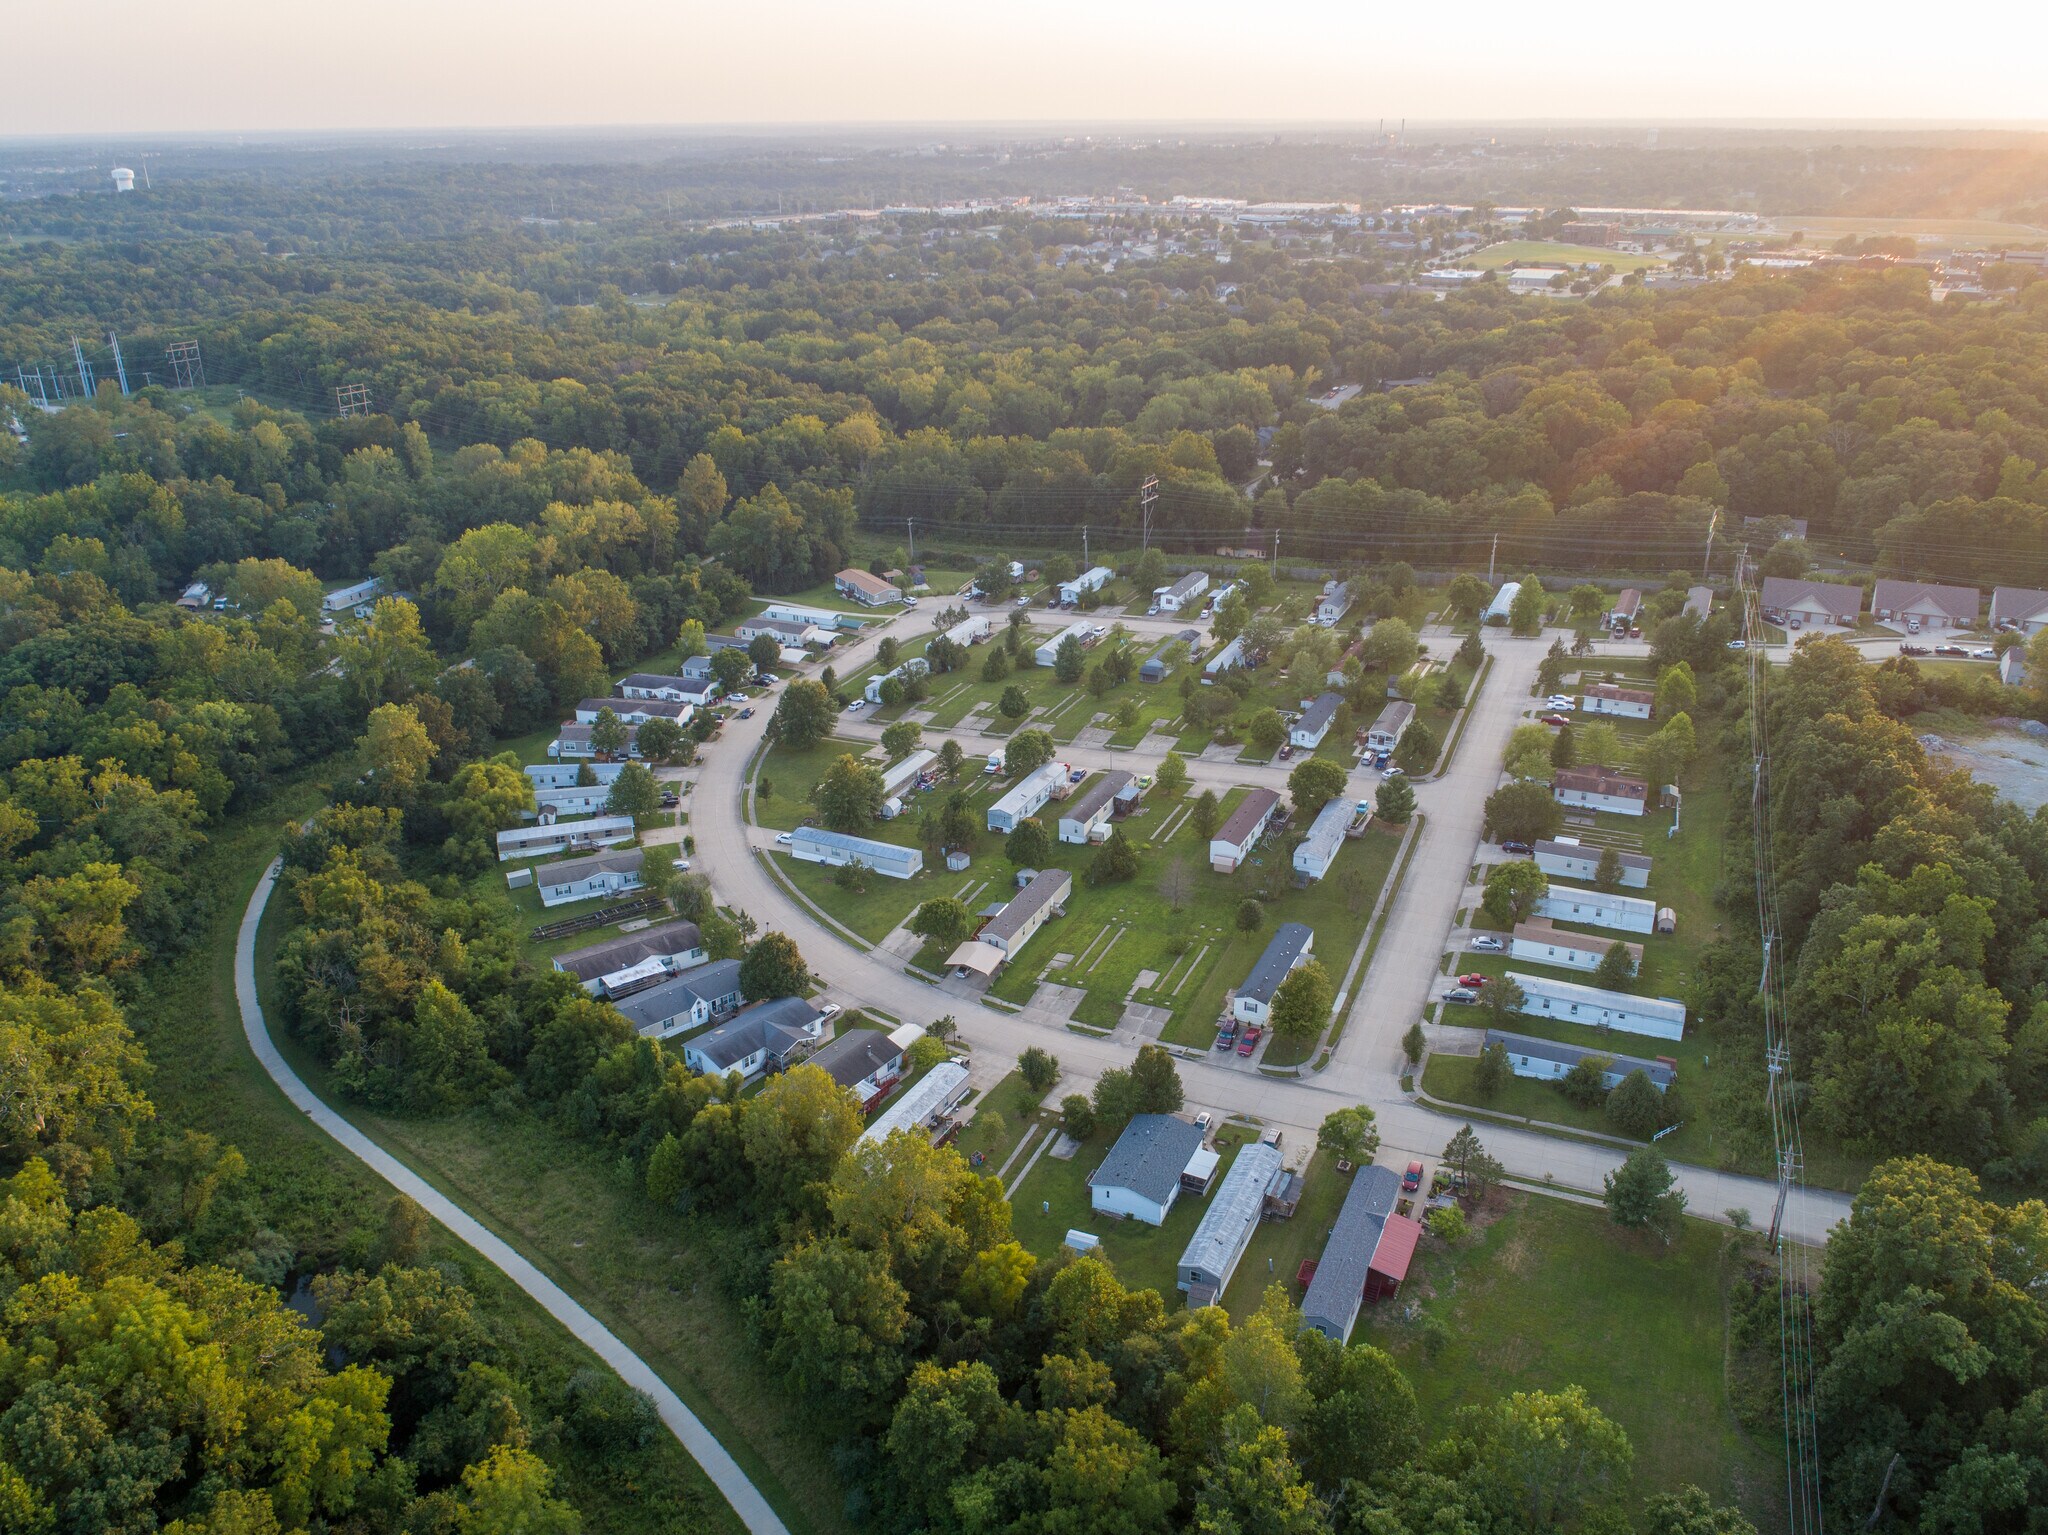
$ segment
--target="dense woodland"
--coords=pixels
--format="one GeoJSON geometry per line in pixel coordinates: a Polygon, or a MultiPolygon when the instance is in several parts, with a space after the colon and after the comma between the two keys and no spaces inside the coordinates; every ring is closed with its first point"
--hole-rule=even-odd
{"type": "MultiPolygon", "coordinates": [[[[508,230],[495,218],[412,232],[383,172],[306,192],[223,185],[233,229],[119,231],[12,252],[0,289],[0,355],[45,356],[85,317],[201,339],[211,382],[242,386],[240,402],[152,388],[43,414],[3,387],[0,439],[0,1531],[480,1531],[663,1528],[586,1468],[654,1454],[648,1409],[608,1375],[550,1375],[512,1347],[404,1204],[343,1234],[289,1216],[232,1143],[157,1116],[150,1098],[154,982],[205,933],[244,870],[211,869],[210,840],[275,812],[281,785],[317,779],[323,806],[285,828],[277,1013],[347,1096],[419,1117],[482,1104],[603,1150],[663,1216],[707,1234],[746,1348],[831,1455],[855,1524],[886,1531],[1507,1532],[1564,1529],[1741,1535],[1742,1517],[1694,1496],[1639,1501],[1627,1436],[1565,1382],[1424,1426],[1400,1369],[1373,1347],[1329,1347],[1277,1295],[1247,1323],[1170,1310],[1093,1259],[1040,1264],[1015,1241],[998,1184],[908,1140],[852,1152],[860,1113],[820,1072],[798,1068],[751,1098],[698,1078],[559,976],[528,965],[505,916],[465,891],[527,789],[500,743],[547,726],[625,666],[855,560],[865,525],[1068,554],[1074,530],[1129,528],[1146,474],[1186,548],[1257,536],[1386,588],[1477,564],[1601,578],[1687,566],[1744,515],[1808,518],[1815,549],[1903,573],[2048,585],[2048,284],[1993,308],[1932,307],[1908,274],[1767,277],[1537,309],[1489,294],[1432,302],[1365,294],[1373,258],[1256,242],[1102,275],[1048,264],[1063,229],[1005,225],[998,238],[508,230]],[[293,256],[239,221],[309,219],[322,200],[391,236],[293,256]],[[370,572],[404,594],[323,633],[321,592],[370,572]],[[1323,383],[1422,378],[1326,413],[1308,400],[1323,383]],[[334,420],[332,387],[368,383],[377,413],[334,420]],[[196,578],[232,605],[195,615],[170,604],[196,578]],[[317,1334],[283,1303],[302,1283],[317,1334]]],[[[1823,641],[1769,681],[1773,823],[1812,1133],[1881,1158],[1812,1300],[1835,1512],[1866,1512],[1885,1474],[1898,1519],[1926,1532],[2040,1532],[2048,1498],[2048,1213],[2034,1196],[2048,1177],[2048,824],[1931,765],[1906,720],[1926,705],[2040,713],[2042,699],[1863,664],[1823,641]]],[[[1730,879],[1726,929],[1690,1000],[1728,1050],[1762,1061],[1750,888],[1730,879]]],[[[1746,701],[1718,634],[1672,618],[1653,632],[1661,660],[1695,665],[1746,804],[1746,701]]],[[[803,974],[794,944],[716,914],[700,880],[669,891],[766,996],[803,974]]]]}

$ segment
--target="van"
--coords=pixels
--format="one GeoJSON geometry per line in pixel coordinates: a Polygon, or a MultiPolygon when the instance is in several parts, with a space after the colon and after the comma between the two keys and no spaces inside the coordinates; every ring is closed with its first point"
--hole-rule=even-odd
{"type": "Polygon", "coordinates": [[[985,771],[985,775],[992,775],[999,774],[1004,768],[1004,755],[1000,752],[990,752],[987,757],[985,771]]]}

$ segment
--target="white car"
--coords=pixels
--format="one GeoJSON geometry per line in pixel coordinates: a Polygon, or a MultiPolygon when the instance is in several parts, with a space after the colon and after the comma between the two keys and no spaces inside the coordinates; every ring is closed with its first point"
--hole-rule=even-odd
{"type": "Polygon", "coordinates": [[[685,857],[672,859],[672,868],[678,871],[687,872],[691,869],[691,860],[685,857]]]}
{"type": "Polygon", "coordinates": [[[1547,699],[1546,706],[1550,709],[1560,711],[1568,711],[1576,709],[1576,700],[1568,695],[1554,694],[1547,699]]]}
{"type": "Polygon", "coordinates": [[[778,845],[791,845],[793,842],[793,833],[786,831],[778,834],[775,840],[778,845]]]}
{"type": "Polygon", "coordinates": [[[1726,649],[1733,651],[1742,651],[1747,649],[1746,641],[1742,639],[1735,639],[1727,642],[1726,649]]]}
{"type": "Polygon", "coordinates": [[[1997,654],[1995,650],[1990,648],[1978,648],[1971,651],[1971,658],[1981,660],[1995,660],[1997,654]]]}
{"type": "Polygon", "coordinates": [[[1471,939],[1469,946],[1473,950],[1483,952],[1504,952],[1506,946],[1504,941],[1498,937],[1478,936],[1471,939]]]}
{"type": "Polygon", "coordinates": [[[818,1011],[821,1020],[828,1020],[837,1015],[841,1010],[840,1005],[828,1002],[820,1005],[818,1011]]]}

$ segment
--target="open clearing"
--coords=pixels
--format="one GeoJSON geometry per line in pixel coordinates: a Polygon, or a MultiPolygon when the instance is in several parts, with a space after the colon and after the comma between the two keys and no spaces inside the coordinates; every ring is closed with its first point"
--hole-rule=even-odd
{"type": "Polygon", "coordinates": [[[1954,766],[1966,769],[1980,782],[1990,785],[2000,796],[2030,812],[2048,803],[2048,738],[2003,725],[1991,725],[1965,739],[1944,731],[1921,738],[1930,752],[1954,766]]]}
{"type": "Polygon", "coordinates": [[[2048,232],[2034,226],[1984,219],[1924,219],[1838,216],[1773,215],[1771,223],[1776,232],[1802,232],[1811,240],[1829,241],[1847,236],[1873,236],[1902,235],[1925,241],[1966,240],[2008,244],[2040,243],[2048,232]]]}
{"type": "Polygon", "coordinates": [[[1492,270],[1515,264],[1540,265],[1544,264],[1603,265],[1624,272],[1665,266],[1666,262],[1661,257],[1624,253],[1605,248],[1534,240],[1510,240],[1483,247],[1456,261],[1454,265],[1469,269],[1492,270]]]}

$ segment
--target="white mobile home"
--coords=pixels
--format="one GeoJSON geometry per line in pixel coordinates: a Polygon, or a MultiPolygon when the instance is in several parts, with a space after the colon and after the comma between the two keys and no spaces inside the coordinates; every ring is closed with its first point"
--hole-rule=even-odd
{"type": "Polygon", "coordinates": [[[1675,999],[1639,997],[1526,973],[1508,972],[1507,976],[1521,987],[1524,995],[1521,1013],[1666,1039],[1682,1039],[1686,1014],[1685,1004],[1675,999]]]}
{"type": "MultiPolygon", "coordinates": [[[[771,1068],[779,1069],[800,1060],[814,1050],[822,1034],[823,1017],[808,1001],[794,997],[767,1000],[738,1013],[687,1042],[683,1050],[684,1065],[700,1073],[722,1077],[735,1072],[747,1079],[771,1068]]],[[[735,989],[725,998],[736,1008],[740,1000],[735,989]]],[[[720,1007],[712,1016],[732,1009],[720,1007]]]]}
{"type": "Polygon", "coordinates": [[[1203,683],[1212,683],[1224,673],[1234,668],[1246,665],[1245,645],[1243,637],[1239,636],[1232,639],[1204,665],[1203,683]]]}
{"type": "Polygon", "coordinates": [[[585,698],[576,705],[574,717],[578,724],[594,724],[601,711],[608,709],[623,723],[636,726],[656,718],[671,720],[680,725],[687,724],[694,714],[695,706],[690,703],[650,697],[622,697],[585,698]]]}
{"type": "Polygon", "coordinates": [[[632,841],[636,833],[631,816],[601,815],[587,820],[555,821],[506,829],[496,834],[496,850],[500,861],[558,854],[572,850],[588,850],[632,841]]]}
{"type": "Polygon", "coordinates": [[[1281,984],[1293,970],[1313,957],[1314,931],[1304,923],[1289,921],[1281,924],[1245,979],[1237,989],[1231,1005],[1232,1016],[1240,1022],[1263,1025],[1267,1021],[1273,997],[1281,984]]]}
{"type": "Polygon", "coordinates": [[[1099,1214],[1135,1219],[1156,1227],[1163,1224],[1181,1190],[1181,1177],[1191,1161],[1203,1151],[1204,1131],[1192,1121],[1165,1114],[1139,1114],[1132,1118],[1099,1168],[1088,1179],[1092,1208],[1099,1214]]]}
{"type": "Polygon", "coordinates": [[[603,813],[609,801],[610,785],[598,784],[587,786],[572,785],[560,788],[538,788],[534,789],[535,809],[521,814],[526,819],[558,820],[563,817],[590,816],[603,813]]]}
{"type": "Polygon", "coordinates": [[[1071,769],[1063,762],[1051,762],[1043,765],[1023,778],[989,808],[986,823],[989,830],[1007,835],[1020,822],[1033,816],[1069,783],[1071,769]]]}
{"type": "Polygon", "coordinates": [[[1407,700],[1394,700],[1384,706],[1368,730],[1366,744],[1369,749],[1377,751],[1393,751],[1415,719],[1415,705],[1407,700]]]}
{"type": "Polygon", "coordinates": [[[1211,839],[1209,852],[1213,871],[1225,873],[1234,872],[1256,846],[1279,807],[1279,795],[1271,789],[1255,788],[1248,792],[1211,839]]]}
{"type": "Polygon", "coordinates": [[[1323,879],[1340,849],[1356,810],[1348,797],[1340,795],[1326,803],[1318,813],[1293,855],[1293,866],[1298,876],[1311,881],[1323,879]]]}
{"type": "Polygon", "coordinates": [[[364,617],[384,588],[381,579],[374,577],[327,593],[323,599],[323,610],[329,618],[347,614],[364,617]]]}
{"type": "Polygon", "coordinates": [[[1221,1298],[1265,1211],[1267,1192],[1283,1171],[1280,1147],[1262,1141],[1244,1145],[1217,1188],[1177,1266],[1177,1287],[1188,1294],[1190,1307],[1217,1303],[1221,1298]]]}
{"type": "Polygon", "coordinates": [[[656,924],[616,938],[553,956],[553,969],[574,976],[588,993],[611,998],[624,997],[670,975],[705,964],[708,958],[697,925],[684,919],[656,924]]]}
{"type": "Polygon", "coordinates": [[[975,616],[966,619],[948,629],[943,637],[956,644],[968,647],[988,640],[993,632],[991,620],[986,616],[975,616]]]}
{"type": "Polygon", "coordinates": [[[643,853],[637,850],[605,853],[539,866],[532,872],[543,906],[550,907],[600,897],[628,894],[643,889],[641,872],[643,853]]]}
{"type": "Polygon", "coordinates": [[[1626,932],[1649,933],[1653,931],[1656,913],[1656,903],[1643,898],[1552,883],[1547,893],[1535,904],[1535,914],[1555,921],[1568,922],[1626,932]]]}
{"type": "Polygon", "coordinates": [[[1059,650],[1065,641],[1071,639],[1078,645],[1087,646],[1093,636],[1093,626],[1085,621],[1071,624],[1050,639],[1035,647],[1035,658],[1039,666],[1049,668],[1055,664],[1059,650]]]}
{"type": "Polygon", "coordinates": [[[1641,1070],[1660,1093],[1675,1081],[1676,1069],[1668,1060],[1647,1059],[1609,1053],[1530,1036],[1487,1030],[1484,1044],[1489,1048],[1498,1045],[1504,1049],[1514,1076],[1555,1081],[1564,1079],[1581,1059],[1598,1055],[1607,1061],[1602,1080],[1610,1090],[1635,1071],[1641,1070]]]}
{"type": "Polygon", "coordinates": [[[1611,684],[1598,684],[1586,688],[1581,697],[1581,708],[1587,714],[1643,720],[1649,720],[1654,712],[1655,692],[1651,690],[1629,688],[1611,684]]]}
{"type": "MultiPolygon", "coordinates": [[[[1514,929],[1509,950],[1511,958],[1533,963],[1542,963],[1591,972],[1596,970],[1614,944],[1620,940],[1557,929],[1548,919],[1540,918],[1519,924],[1514,929]]],[[[1630,974],[1639,973],[1643,947],[1638,944],[1624,944],[1630,958],[1630,974]]]]}
{"type": "Polygon", "coordinates": [[[969,1068],[957,1060],[948,1060],[937,1065],[905,1090],[903,1094],[871,1123],[859,1138],[861,1142],[879,1144],[898,1131],[920,1130],[949,1114],[967,1091],[969,1068]]]}
{"type": "Polygon", "coordinates": [[[599,786],[608,787],[619,775],[625,764],[620,762],[564,763],[531,764],[522,769],[532,782],[537,791],[575,787],[586,767],[599,786]]]}
{"type": "Polygon", "coordinates": [[[1312,751],[1322,744],[1338,711],[1344,703],[1342,696],[1334,691],[1325,691],[1312,700],[1290,727],[1289,744],[1300,750],[1312,751]]]}
{"type": "Polygon", "coordinates": [[[1118,797],[1133,781],[1133,775],[1125,771],[1111,771],[1103,774],[1067,802],[1059,817],[1057,831],[1059,841],[1081,845],[1093,840],[1097,831],[1107,826],[1118,797]]]}
{"type": "Polygon", "coordinates": [[[1205,572],[1196,571],[1183,576],[1170,585],[1156,588],[1153,594],[1157,605],[1163,612],[1179,612],[1195,603],[1210,586],[1210,578],[1205,572]]]}
{"type": "Polygon", "coordinates": [[[1010,956],[1018,952],[1052,916],[1061,914],[1072,887],[1072,877],[1063,869],[1040,870],[1002,909],[984,925],[976,940],[1010,956]]]}
{"type": "Polygon", "coordinates": [[[1319,599],[1315,615],[1316,622],[1331,627],[1340,622],[1351,606],[1353,599],[1352,586],[1347,582],[1336,582],[1328,585],[1319,599]]]}
{"type": "Polygon", "coordinates": [[[911,753],[883,770],[883,791],[885,798],[899,796],[915,785],[923,774],[937,762],[937,752],[927,749],[921,749],[911,753]]]}
{"type": "Polygon", "coordinates": [[[1609,767],[1594,765],[1557,770],[1553,780],[1554,799],[1564,806],[1639,817],[1646,813],[1647,784],[1609,767]]]}
{"type": "Polygon", "coordinates": [[[1058,589],[1060,605],[1070,607],[1078,604],[1083,595],[1100,591],[1113,576],[1112,569],[1104,566],[1095,566],[1069,581],[1061,583],[1058,589]]]}
{"type": "MultiPolygon", "coordinates": [[[[1561,878],[1591,881],[1596,879],[1605,852],[1602,848],[1587,846],[1574,839],[1561,837],[1556,839],[1539,841],[1534,845],[1534,858],[1540,869],[1553,880],[1561,878]]],[[[1621,869],[1620,882],[1625,888],[1647,888],[1652,867],[1652,859],[1644,854],[1614,850],[1621,869]]]]}
{"type": "Polygon", "coordinates": [[[789,851],[796,860],[837,867],[858,863],[885,877],[907,879],[921,871],[923,853],[917,848],[844,834],[817,827],[800,827],[790,835],[789,851]]]}
{"type": "Polygon", "coordinates": [[[883,683],[891,679],[907,679],[914,676],[928,675],[930,670],[929,662],[920,656],[906,660],[888,672],[869,679],[864,690],[864,696],[870,704],[881,703],[883,683]]]}

